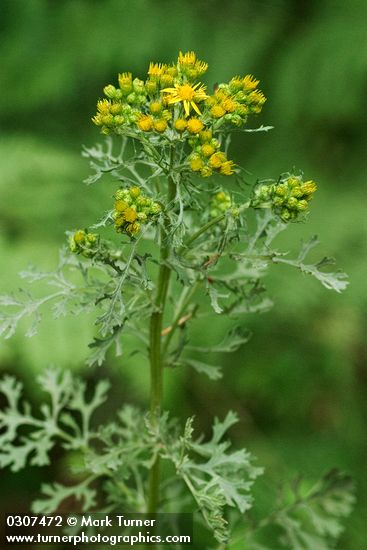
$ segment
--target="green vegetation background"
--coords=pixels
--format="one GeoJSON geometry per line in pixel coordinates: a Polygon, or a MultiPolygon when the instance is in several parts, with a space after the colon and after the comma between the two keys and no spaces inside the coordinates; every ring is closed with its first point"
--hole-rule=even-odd
{"type": "MultiPolygon", "coordinates": [[[[323,242],[320,253],[331,253],[350,276],[350,287],[343,295],[336,295],[297,273],[275,266],[267,282],[276,307],[269,313],[242,321],[254,332],[252,340],[233,357],[218,357],[224,368],[224,379],[218,384],[187,372],[167,373],[166,405],[182,417],[195,413],[200,428],[207,430],[214,415],[222,416],[231,407],[242,418],[232,437],[255,453],[268,472],[259,492],[299,473],[315,478],[331,465],[350,471],[357,481],[357,506],[338,549],[364,550],[367,533],[366,422],[367,418],[366,275],[367,219],[365,213],[366,151],[367,9],[366,0],[287,0],[265,1],[247,0],[207,1],[149,0],[1,0],[0,142],[1,292],[17,288],[16,273],[31,262],[52,269],[56,264],[58,246],[63,242],[65,230],[87,225],[110,203],[113,190],[107,183],[88,189],[82,182],[90,168],[80,155],[81,144],[90,145],[101,139],[90,120],[104,84],[115,81],[117,73],[128,70],[142,77],[149,61],[171,61],[179,50],[194,50],[210,64],[206,82],[225,81],[235,74],[255,73],[268,99],[258,122],[276,127],[271,133],[239,136],[233,144],[234,157],[256,177],[275,176],[296,166],[320,186],[307,224],[293,225],[285,240],[286,247],[296,249],[300,239],[318,233],[323,242]]],[[[38,336],[28,340],[21,334],[0,344],[1,371],[11,371],[24,380],[35,404],[39,398],[34,383],[35,374],[51,363],[79,371],[92,380],[106,375],[115,382],[110,411],[125,401],[145,405],[148,391],[147,368],[136,358],[111,359],[104,368],[86,372],[83,361],[91,331],[87,319],[66,319],[44,324],[38,336]]],[[[52,467],[2,475],[3,510],[25,511],[41,480],[66,479],[65,460],[56,455],[52,467]]],[[[209,342],[225,330],[220,318],[200,335],[209,342]]]]}

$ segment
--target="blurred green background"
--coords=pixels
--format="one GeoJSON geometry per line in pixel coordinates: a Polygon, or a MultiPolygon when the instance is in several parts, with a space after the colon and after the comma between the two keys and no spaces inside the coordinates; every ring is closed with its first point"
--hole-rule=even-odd
{"type": "MultiPolygon", "coordinates": [[[[174,61],[179,50],[195,50],[200,58],[210,62],[206,83],[224,81],[236,74],[255,73],[268,100],[258,122],[276,127],[272,132],[239,136],[233,143],[233,157],[255,177],[272,177],[296,167],[318,182],[319,189],[307,224],[294,225],[283,240],[287,248],[296,250],[301,239],[318,233],[323,241],[319,254],[330,253],[350,276],[350,287],[340,296],[293,271],[275,265],[266,282],[276,307],[269,313],[243,320],[254,333],[252,340],[233,357],[218,357],[224,368],[224,379],[217,384],[191,372],[167,373],[166,405],[183,417],[195,413],[199,427],[207,430],[214,415],[222,416],[230,407],[238,412],[242,421],[232,433],[238,444],[245,444],[266,468],[266,485],[273,486],[300,473],[313,478],[335,465],[353,474],[357,484],[357,507],[337,548],[345,550],[365,550],[367,534],[366,422],[367,418],[366,273],[367,223],[364,200],[367,170],[365,163],[367,111],[364,104],[367,88],[367,0],[287,0],[265,1],[247,0],[207,1],[147,0],[2,0],[0,27],[0,122],[1,126],[0,149],[0,241],[2,293],[18,287],[17,272],[31,262],[52,270],[56,263],[58,246],[63,242],[65,230],[87,225],[98,217],[102,205],[108,205],[113,190],[107,184],[88,188],[81,182],[89,173],[88,163],[80,156],[81,144],[91,145],[101,139],[90,120],[104,84],[115,83],[117,73],[128,70],[143,78],[149,61],[174,61]]],[[[74,369],[91,379],[107,376],[115,382],[111,408],[125,400],[145,406],[148,390],[147,371],[137,358],[110,359],[104,368],[86,371],[83,362],[91,332],[87,318],[66,319],[44,324],[36,338],[27,340],[22,334],[0,344],[1,370],[15,373],[25,381],[30,397],[37,401],[34,375],[50,363],[74,369]]],[[[30,469],[20,474],[3,474],[3,495],[10,510],[26,511],[42,480],[63,479],[65,467],[61,457],[56,456],[51,468],[30,469]]],[[[224,326],[220,320],[201,337],[213,340],[213,333],[223,334],[224,326]]]]}

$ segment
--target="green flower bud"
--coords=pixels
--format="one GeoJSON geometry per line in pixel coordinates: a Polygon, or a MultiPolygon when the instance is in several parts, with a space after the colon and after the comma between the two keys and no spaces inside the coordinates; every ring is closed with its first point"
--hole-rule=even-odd
{"type": "Polygon", "coordinates": [[[135,78],[133,82],[133,90],[138,94],[143,94],[145,93],[145,89],[144,82],[141,80],[137,78],[135,78]]]}
{"type": "Polygon", "coordinates": [[[290,197],[287,202],[289,208],[293,209],[298,207],[297,206],[299,201],[294,197],[290,197]]]}
{"type": "Polygon", "coordinates": [[[125,123],[125,119],[122,115],[118,115],[114,117],[114,121],[115,125],[120,126],[124,124],[125,123]]]}
{"type": "Polygon", "coordinates": [[[104,115],[101,119],[102,123],[107,126],[112,126],[114,123],[114,119],[113,115],[109,114],[108,115],[104,115]]]}
{"type": "Polygon", "coordinates": [[[116,90],[115,86],[114,86],[110,84],[110,85],[105,86],[103,90],[105,95],[109,98],[111,99],[115,99],[117,90],[116,90]]]}
{"type": "Polygon", "coordinates": [[[136,103],[137,99],[137,94],[133,92],[129,94],[126,99],[127,99],[127,100],[129,104],[133,104],[136,103]]]}
{"type": "Polygon", "coordinates": [[[297,210],[301,212],[306,211],[308,207],[308,203],[307,200],[299,200],[297,206],[297,210]]]}

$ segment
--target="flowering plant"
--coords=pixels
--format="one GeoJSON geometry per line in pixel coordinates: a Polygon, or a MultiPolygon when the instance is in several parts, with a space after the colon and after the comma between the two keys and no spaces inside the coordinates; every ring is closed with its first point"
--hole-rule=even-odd
{"type": "Polygon", "coordinates": [[[253,75],[237,76],[217,86],[211,95],[201,80],[208,66],[192,52],[180,53],[175,64],[150,63],[145,81],[123,72],[118,78],[118,84],[104,87],[105,98],[98,101],[93,121],[107,137],[105,145],[84,149],[94,171],[87,181],[88,185],[106,179],[115,187],[112,206],[94,225],[69,232],[68,247],[61,250],[59,266],[54,273],[44,273],[32,268],[21,274],[31,282],[40,281],[53,287],[54,292],[36,299],[26,292],[1,298],[1,304],[9,309],[0,316],[0,332],[6,337],[12,336],[19,322],[28,317],[32,319],[28,334],[34,335],[42,306],[51,301],[56,318],[68,312],[95,311],[96,336],[90,346],[89,366],[101,365],[112,347],[120,356],[124,338],[139,340],[138,349],[144,353],[151,372],[150,413],[125,405],[112,423],[95,428],[90,422],[93,411],[106,399],[108,384],[100,381],[91,400],[86,400],[84,382],[72,383],[71,373],[48,369],[40,378],[41,387],[51,395],[51,402],[41,408],[41,417],[32,417],[29,406],[20,404],[21,386],[12,376],[4,377],[0,387],[9,404],[0,415],[1,436],[0,465],[16,471],[27,464],[41,466],[49,463],[49,453],[56,444],[79,453],[81,482],[69,487],[56,483],[42,487],[43,497],[34,502],[33,510],[40,513],[56,511],[63,500],[71,495],[81,501],[83,510],[159,511],[196,511],[195,518],[209,529],[220,548],[239,537],[250,548],[268,548],[261,535],[267,527],[276,526],[280,544],[288,548],[324,548],[341,533],[339,518],[348,514],[353,500],[349,478],[334,470],[312,487],[305,483],[285,492],[273,510],[265,519],[250,518],[253,483],[262,472],[245,449],[232,451],[224,433],[239,419],[232,411],[222,421],[215,419],[211,440],[193,437],[193,418],[189,418],[183,428],[164,411],[163,375],[166,368],[190,368],[215,380],[223,376],[219,367],[211,365],[206,355],[236,351],[249,340],[249,332],[243,328],[243,316],[266,311],[272,303],[265,295],[264,276],[273,264],[287,264],[318,279],[324,287],[340,292],[347,286],[346,274],[328,269],[332,261],[326,258],[313,265],[306,257],[317,243],[316,237],[303,245],[298,256],[292,259],[273,246],[274,239],[294,222],[304,220],[317,185],[296,172],[285,173],[274,180],[258,181],[250,186],[245,170],[228,157],[232,132],[268,131],[270,127],[249,128],[245,125],[260,113],[266,99],[253,75]],[[214,315],[227,315],[233,325],[222,341],[208,348],[190,344],[190,331],[197,321],[214,315]],[[34,430],[26,437],[18,435],[25,424],[34,430]]]}

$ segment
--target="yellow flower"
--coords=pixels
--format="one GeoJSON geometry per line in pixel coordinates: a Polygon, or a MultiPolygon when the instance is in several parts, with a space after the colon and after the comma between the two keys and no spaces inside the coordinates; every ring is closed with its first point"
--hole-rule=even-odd
{"type": "Polygon", "coordinates": [[[252,92],[251,92],[248,97],[253,103],[261,105],[265,103],[266,99],[266,98],[262,91],[256,90],[252,92]]]}
{"type": "Polygon", "coordinates": [[[235,172],[234,171],[233,169],[234,165],[233,161],[229,161],[231,160],[224,162],[220,167],[220,173],[224,175],[231,175],[235,172]]]}
{"type": "Polygon", "coordinates": [[[127,225],[125,229],[127,233],[131,235],[132,236],[134,236],[140,232],[141,228],[141,227],[140,223],[136,222],[135,222],[127,225]]]}
{"type": "Polygon", "coordinates": [[[100,114],[99,114],[95,115],[95,116],[91,118],[92,122],[98,126],[102,125],[103,124],[102,119],[100,114]]]}
{"type": "Polygon", "coordinates": [[[220,118],[226,114],[226,112],[222,106],[220,105],[214,105],[211,110],[210,112],[213,117],[216,118],[220,118]]]}
{"type": "Polygon", "coordinates": [[[306,195],[312,195],[317,189],[317,184],[312,180],[308,180],[310,181],[306,181],[301,187],[302,192],[306,195]]]}
{"type": "Polygon", "coordinates": [[[128,207],[128,205],[126,201],[120,199],[115,202],[115,209],[117,212],[121,212],[125,211],[128,207]]]}
{"type": "Polygon", "coordinates": [[[163,107],[161,102],[157,101],[155,101],[151,103],[149,107],[151,112],[151,113],[155,114],[159,114],[161,112],[162,108],[163,107]]]}
{"type": "Polygon", "coordinates": [[[187,126],[187,121],[184,119],[180,118],[176,120],[174,124],[175,129],[179,132],[184,132],[187,126]]]}
{"type": "Polygon", "coordinates": [[[214,147],[208,143],[204,143],[201,147],[202,154],[206,157],[210,157],[215,151],[214,147]]]}
{"type": "Polygon", "coordinates": [[[217,152],[212,155],[209,160],[209,164],[214,168],[220,168],[223,163],[227,161],[225,154],[221,152],[217,152]]]}
{"type": "Polygon", "coordinates": [[[199,155],[192,155],[192,157],[190,159],[190,165],[192,170],[195,171],[200,171],[204,166],[204,164],[202,160],[199,155]]]}
{"type": "Polygon", "coordinates": [[[246,75],[243,79],[243,85],[246,90],[253,90],[256,88],[260,81],[255,79],[256,78],[252,75],[246,75]]]}
{"type": "Polygon", "coordinates": [[[134,209],[129,207],[124,211],[123,216],[125,221],[131,223],[135,222],[137,218],[137,213],[134,209]]]}
{"type": "Polygon", "coordinates": [[[99,113],[104,114],[108,114],[110,110],[111,104],[110,100],[104,99],[103,100],[99,100],[97,103],[97,109],[99,113]]]}
{"type": "Polygon", "coordinates": [[[178,60],[178,64],[180,69],[185,71],[185,70],[189,69],[188,74],[193,77],[193,79],[205,73],[209,65],[205,61],[198,60],[196,55],[193,51],[184,53],[179,52],[178,60]],[[190,75],[190,69],[194,71],[190,75]]]}
{"type": "Polygon", "coordinates": [[[166,120],[162,119],[158,119],[154,121],[154,128],[157,132],[162,133],[167,129],[167,124],[166,120]]]}
{"type": "Polygon", "coordinates": [[[125,94],[127,94],[131,92],[133,88],[132,83],[132,75],[130,72],[126,72],[118,75],[118,79],[121,91],[125,94]]]}
{"type": "Polygon", "coordinates": [[[243,80],[238,76],[234,76],[229,83],[229,86],[230,90],[236,92],[242,89],[243,85],[243,80]]]}
{"type": "Polygon", "coordinates": [[[190,108],[194,109],[198,115],[202,115],[197,105],[197,103],[204,100],[208,97],[205,92],[205,86],[199,83],[193,85],[186,83],[184,84],[177,84],[173,87],[163,89],[162,92],[168,94],[168,104],[174,104],[182,101],[184,107],[185,115],[189,116],[190,112],[190,108]]]}
{"type": "Polygon", "coordinates": [[[203,129],[204,125],[200,119],[193,117],[189,119],[187,123],[187,129],[190,133],[195,134],[199,133],[202,129],[203,129]]]}
{"type": "Polygon", "coordinates": [[[155,77],[159,77],[164,74],[167,68],[166,64],[159,63],[155,63],[151,62],[149,66],[148,73],[149,76],[154,78],[155,77]]]}
{"type": "Polygon", "coordinates": [[[191,66],[195,64],[196,60],[196,55],[193,51],[184,53],[183,54],[180,50],[178,58],[178,62],[180,66],[191,66]]]}
{"type": "Polygon", "coordinates": [[[229,97],[223,101],[222,105],[225,110],[230,113],[234,112],[236,110],[238,103],[231,98],[229,97]]]}
{"type": "Polygon", "coordinates": [[[142,131],[147,131],[145,132],[152,130],[153,126],[153,120],[151,116],[149,115],[141,115],[138,120],[137,123],[139,127],[142,131]]]}

